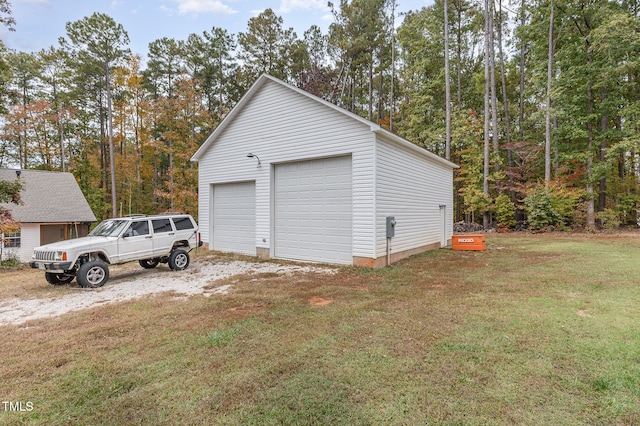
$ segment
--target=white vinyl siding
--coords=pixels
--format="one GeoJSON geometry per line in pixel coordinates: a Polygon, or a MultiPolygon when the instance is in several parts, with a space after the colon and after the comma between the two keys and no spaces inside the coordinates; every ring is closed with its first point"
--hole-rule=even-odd
{"type": "Polygon", "coordinates": [[[28,262],[32,260],[33,249],[40,245],[40,224],[35,224],[23,223],[20,227],[20,247],[9,248],[5,247],[2,252],[3,260],[13,256],[22,262],[28,262]]]}
{"type": "Polygon", "coordinates": [[[352,172],[350,156],[289,163],[275,166],[274,235],[274,256],[278,258],[346,264],[352,264],[352,172]]]}
{"type": "MultiPolygon", "coordinates": [[[[262,76],[193,157],[199,162],[199,223],[203,241],[213,247],[212,223],[214,216],[212,209],[212,186],[243,181],[255,181],[255,250],[262,255],[291,258],[280,250],[284,247],[276,239],[285,235],[278,218],[283,212],[278,210],[278,171],[285,164],[300,164],[339,157],[350,158],[351,210],[350,261],[386,257],[385,217],[394,215],[397,219],[396,236],[392,241],[392,253],[425,247],[451,238],[453,221],[453,165],[346,111],[267,76],[262,76]],[[440,210],[441,204],[445,206],[445,227],[440,210]],[[249,152],[260,158],[260,167],[257,158],[246,158],[249,152]]],[[[296,209],[303,214],[301,204],[290,204],[289,219],[293,224],[296,209]]],[[[338,263],[351,263],[347,258],[348,249],[338,249],[344,252],[338,263]]],[[[319,259],[317,255],[299,254],[301,260],[319,259]]],[[[292,247],[299,245],[302,238],[298,234],[292,247]]],[[[324,250],[331,249],[326,238],[324,250]]],[[[320,209],[320,204],[310,208],[320,209]]],[[[299,227],[293,233],[300,234],[299,227]]]]}
{"type": "Polygon", "coordinates": [[[369,126],[317,101],[274,82],[267,81],[243,107],[199,160],[199,223],[203,240],[210,244],[210,185],[236,181],[256,180],[256,246],[272,250],[272,212],[271,208],[274,164],[318,158],[351,155],[352,159],[353,224],[352,233],[353,256],[374,257],[374,238],[371,230],[374,225],[373,177],[373,148],[375,137],[369,126]],[[249,153],[257,154],[261,161],[261,167],[257,167],[258,159],[245,157],[249,153]]]}
{"type": "Polygon", "coordinates": [[[447,224],[445,239],[450,239],[452,234],[453,220],[453,173],[450,167],[416,154],[394,142],[379,140],[377,144],[377,173],[376,178],[377,192],[376,197],[377,209],[377,258],[386,254],[386,216],[394,216],[396,220],[395,236],[391,241],[392,253],[403,251],[432,244],[439,244],[443,239],[443,227],[440,206],[444,204],[447,224]]]}
{"type": "Polygon", "coordinates": [[[213,243],[211,248],[215,250],[240,253],[251,255],[256,255],[255,234],[255,225],[256,221],[255,212],[255,182],[240,182],[215,185],[212,186],[213,202],[212,208],[213,214],[212,229],[213,243]]]}

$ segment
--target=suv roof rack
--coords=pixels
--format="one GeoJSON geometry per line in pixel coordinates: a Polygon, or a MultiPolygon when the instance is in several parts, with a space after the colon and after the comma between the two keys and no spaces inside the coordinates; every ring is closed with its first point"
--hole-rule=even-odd
{"type": "Polygon", "coordinates": [[[119,216],[122,218],[134,218],[149,217],[162,216],[183,215],[187,215],[187,213],[181,212],[166,212],[162,213],[158,213],[149,215],[147,214],[132,214],[119,216]]]}

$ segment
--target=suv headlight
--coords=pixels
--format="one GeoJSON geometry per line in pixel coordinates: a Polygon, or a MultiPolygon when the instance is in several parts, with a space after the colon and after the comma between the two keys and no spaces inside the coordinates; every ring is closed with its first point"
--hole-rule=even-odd
{"type": "Polygon", "coordinates": [[[66,261],[67,259],[67,253],[65,252],[55,252],[54,260],[57,261],[66,261]]]}

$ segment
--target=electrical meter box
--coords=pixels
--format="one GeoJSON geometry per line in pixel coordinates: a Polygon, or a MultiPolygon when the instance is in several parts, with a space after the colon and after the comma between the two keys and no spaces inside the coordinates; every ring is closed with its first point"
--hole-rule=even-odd
{"type": "Polygon", "coordinates": [[[387,216],[389,217],[386,217],[386,236],[387,238],[391,238],[395,236],[395,230],[396,222],[395,217],[391,216],[387,216]]]}

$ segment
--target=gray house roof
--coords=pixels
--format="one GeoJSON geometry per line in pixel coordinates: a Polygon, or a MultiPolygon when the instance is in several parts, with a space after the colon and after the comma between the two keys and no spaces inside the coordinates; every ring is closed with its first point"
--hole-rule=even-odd
{"type": "MultiPolygon", "coordinates": [[[[26,223],[61,223],[84,222],[95,222],[96,218],[80,189],[73,175],[68,173],[34,170],[21,170],[20,180],[24,183],[21,193],[22,205],[8,204],[0,204],[1,206],[11,210],[13,218],[19,222],[26,223]]],[[[0,180],[14,181],[16,177],[16,170],[12,169],[0,168],[0,180]]]]}

